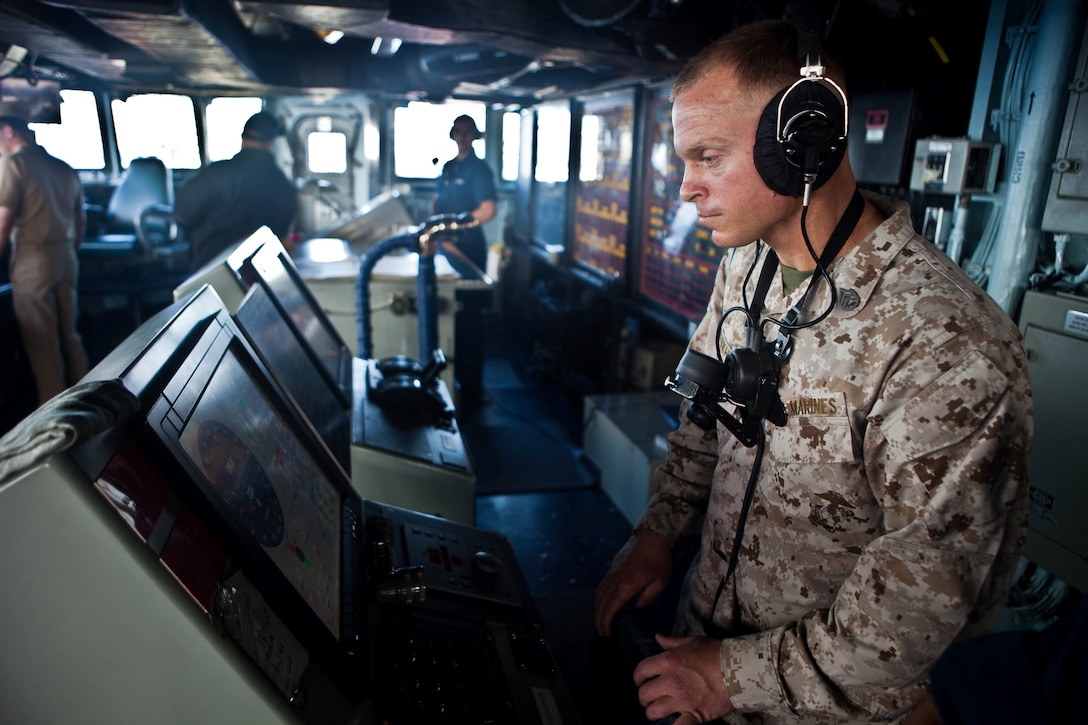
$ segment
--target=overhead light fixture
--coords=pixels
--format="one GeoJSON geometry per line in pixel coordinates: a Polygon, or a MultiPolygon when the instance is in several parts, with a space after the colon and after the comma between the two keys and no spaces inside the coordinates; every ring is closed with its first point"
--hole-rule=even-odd
{"type": "Polygon", "coordinates": [[[402,40],[398,38],[382,38],[381,36],[374,38],[371,48],[371,54],[376,56],[385,57],[390,57],[396,54],[402,44],[402,40]]]}
{"type": "Polygon", "coordinates": [[[27,48],[13,44],[8,49],[5,54],[0,60],[0,78],[7,77],[16,71],[25,61],[29,53],[27,48]]]}
{"type": "Polygon", "coordinates": [[[344,32],[341,30],[326,30],[318,29],[316,32],[326,44],[333,45],[339,42],[344,36],[344,32]]]}

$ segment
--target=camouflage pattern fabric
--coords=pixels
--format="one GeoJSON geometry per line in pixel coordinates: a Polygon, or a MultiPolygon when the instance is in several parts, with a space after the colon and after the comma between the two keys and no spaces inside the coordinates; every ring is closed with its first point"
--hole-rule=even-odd
{"type": "MultiPolygon", "coordinates": [[[[926,670],[951,642],[987,633],[997,622],[1026,536],[1032,409],[1025,353],[1016,325],[954,263],[912,229],[907,205],[866,193],[888,219],[830,269],[839,291],[839,304],[826,320],[794,334],[794,353],[784,368],[779,392],[790,416],[783,427],[766,422],[767,444],[735,571],[714,611],[710,611],[723,578],[755,452],[739,443],[722,425],[707,433],[685,419],[669,439],[669,457],[657,472],[657,489],[638,524],[673,541],[702,515],[701,549],[688,573],[675,632],[725,637],[719,654],[724,681],[738,710],[732,721],[815,723],[894,720],[927,693],[926,670]]],[[[724,258],[708,310],[689,345],[712,356],[721,311],[742,302],[741,288],[756,248],[750,245],[724,258]]],[[[764,313],[780,319],[805,291],[807,283],[784,298],[779,275],[768,293],[764,313]]],[[[743,314],[729,315],[722,332],[721,355],[744,345],[743,314]]],[[[821,281],[802,319],[809,319],[827,308],[829,291],[821,281]]],[[[778,328],[768,324],[763,333],[773,340],[778,328]]],[[[751,300],[758,270],[747,291],[751,300]]]]}

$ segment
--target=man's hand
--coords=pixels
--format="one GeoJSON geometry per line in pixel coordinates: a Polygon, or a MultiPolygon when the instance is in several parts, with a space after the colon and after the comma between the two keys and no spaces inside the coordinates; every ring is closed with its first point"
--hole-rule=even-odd
{"type": "Polygon", "coordinates": [[[721,718],[734,710],[721,673],[719,657],[721,641],[702,637],[686,637],[680,638],[657,635],[656,639],[665,651],[640,662],[634,672],[635,683],[639,688],[639,701],[646,711],[647,720],[657,720],[676,713],[681,713],[673,725],[695,725],[721,718]]]}
{"type": "Polygon", "coordinates": [[[612,621],[616,613],[629,601],[638,595],[634,605],[639,608],[647,607],[667,586],[672,570],[672,553],[670,544],[658,534],[639,528],[615,556],[608,572],[596,591],[595,612],[596,628],[599,634],[610,637],[612,621]]]}

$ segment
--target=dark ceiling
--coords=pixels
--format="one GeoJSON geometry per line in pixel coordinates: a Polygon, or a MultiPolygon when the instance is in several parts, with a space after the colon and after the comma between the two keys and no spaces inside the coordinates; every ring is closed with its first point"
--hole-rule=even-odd
{"type": "MultiPolygon", "coordinates": [[[[6,0],[0,8],[0,51],[7,51],[8,63],[0,62],[0,75],[56,75],[85,85],[99,81],[121,89],[175,88],[181,90],[224,92],[362,91],[384,96],[439,99],[453,95],[526,105],[541,99],[642,79],[667,78],[692,53],[736,24],[767,17],[781,17],[785,0],[50,0],[6,0]],[[373,52],[376,38],[401,40],[397,53],[373,52]],[[337,29],[345,35],[335,46],[324,43],[321,35],[337,29]]],[[[977,0],[814,0],[814,5],[832,21],[829,44],[851,48],[864,84],[973,83],[989,3],[977,0]],[[953,63],[940,62],[928,37],[936,33],[953,63]],[[883,77],[865,78],[876,68],[883,77]]]]}

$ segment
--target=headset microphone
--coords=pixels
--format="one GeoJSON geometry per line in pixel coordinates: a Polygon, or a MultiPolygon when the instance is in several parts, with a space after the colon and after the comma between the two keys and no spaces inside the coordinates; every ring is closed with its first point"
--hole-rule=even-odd
{"type": "Polygon", "coordinates": [[[746,446],[751,447],[757,444],[762,429],[761,420],[766,419],[777,425],[786,425],[786,412],[778,393],[781,367],[788,355],[789,346],[765,341],[759,324],[759,314],[769,287],[778,267],[777,256],[772,250],[768,255],[757,283],[754,299],[749,308],[735,307],[723,314],[722,321],[733,311],[747,314],[746,347],[732,350],[722,362],[689,348],[682,357],[673,375],[664,382],[666,387],[692,401],[688,409],[688,418],[705,430],[710,430],[718,420],[746,446]],[[740,408],[740,421],[722,407],[722,402],[731,402],[740,408]]]}
{"type": "Polygon", "coordinates": [[[771,343],[762,343],[758,349],[744,348],[731,351],[724,363],[689,348],[683,355],[674,373],[665,382],[666,387],[692,401],[687,413],[690,420],[705,430],[713,428],[716,421],[720,422],[747,447],[757,445],[760,421],[765,418],[778,425],[786,424],[786,411],[777,393],[780,363],[774,354],[771,343]],[[721,406],[722,402],[733,402],[741,409],[740,421],[721,406]]]}
{"type": "MultiPolygon", "coordinates": [[[[746,347],[733,350],[721,361],[689,348],[682,357],[674,373],[664,382],[667,388],[692,401],[688,409],[688,418],[705,430],[710,430],[718,420],[748,447],[756,445],[762,430],[761,422],[764,418],[779,426],[786,424],[787,414],[778,392],[781,369],[792,353],[792,332],[819,323],[832,310],[831,305],[821,315],[802,323],[799,319],[809,295],[814,288],[815,277],[801,298],[780,321],[772,318],[761,321],[759,316],[769,286],[778,269],[777,255],[771,249],[764,262],[751,304],[747,307],[732,307],[724,312],[719,323],[719,338],[726,316],[739,311],[747,316],[746,347]],[[767,320],[779,326],[779,334],[773,343],[764,339],[760,325],[767,320]],[[739,407],[740,421],[722,409],[721,402],[731,402],[739,407]]],[[[864,208],[864,201],[857,189],[817,261],[817,266],[826,270],[842,248],[860,219],[864,208]]],[[[833,306],[835,295],[833,283],[828,276],[833,306]]],[[[752,270],[761,257],[758,251],[753,257],[752,270]]]]}

